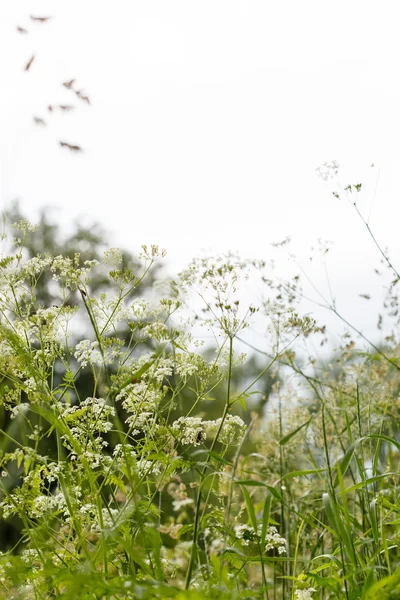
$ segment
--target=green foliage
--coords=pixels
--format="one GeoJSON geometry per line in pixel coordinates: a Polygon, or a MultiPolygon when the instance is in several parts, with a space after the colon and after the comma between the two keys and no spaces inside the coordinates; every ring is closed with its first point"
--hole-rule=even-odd
{"type": "Polygon", "coordinates": [[[391,576],[385,578],[380,581],[376,582],[367,592],[365,596],[365,600],[375,600],[379,598],[379,600],[396,600],[400,599],[400,574],[398,573],[391,576]]]}

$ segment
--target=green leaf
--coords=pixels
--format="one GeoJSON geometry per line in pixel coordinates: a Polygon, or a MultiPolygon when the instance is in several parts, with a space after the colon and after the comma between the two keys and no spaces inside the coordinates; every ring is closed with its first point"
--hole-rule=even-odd
{"type": "Polygon", "coordinates": [[[352,530],[349,522],[343,519],[342,515],[339,511],[339,506],[331,495],[327,493],[323,493],[323,502],[326,514],[338,539],[343,545],[355,568],[357,565],[357,561],[352,541],[352,530]]]}
{"type": "MultiPolygon", "coordinates": [[[[338,461],[334,467],[339,470],[340,469],[341,476],[344,477],[352,459],[356,448],[356,443],[353,443],[349,448],[343,457],[338,461]]],[[[336,487],[339,481],[339,474],[337,474],[334,481],[333,486],[336,487]]]]}
{"type": "Polygon", "coordinates": [[[391,477],[397,475],[396,473],[392,472],[388,472],[383,474],[366,479],[348,488],[345,489],[346,493],[348,493],[362,488],[387,477],[391,477]]]}
{"type": "Polygon", "coordinates": [[[284,502],[282,497],[279,493],[274,487],[259,481],[255,480],[234,480],[233,483],[243,486],[244,485],[254,487],[263,487],[267,488],[276,499],[283,503],[284,502]]]}
{"type": "Polygon", "coordinates": [[[287,479],[295,477],[303,476],[312,474],[316,474],[326,472],[327,468],[320,468],[322,469],[318,469],[300,470],[291,472],[285,475],[280,479],[282,480],[287,479]]]}
{"type": "Polygon", "coordinates": [[[379,542],[379,532],[376,507],[377,498],[374,498],[371,502],[369,506],[369,510],[371,526],[374,539],[375,543],[378,544],[379,542]]]}
{"type": "Polygon", "coordinates": [[[255,534],[257,535],[257,520],[252,499],[246,487],[245,486],[241,486],[243,495],[245,500],[248,516],[253,528],[255,534]]]}
{"type": "Polygon", "coordinates": [[[238,398],[238,399],[241,406],[245,411],[247,407],[246,399],[243,395],[238,398]]]}
{"type": "Polygon", "coordinates": [[[288,443],[292,437],[293,437],[301,430],[305,427],[309,425],[309,423],[313,420],[314,416],[313,415],[310,419],[301,425],[296,429],[285,436],[279,441],[280,445],[284,445],[288,443]]]}
{"type": "Polygon", "coordinates": [[[175,341],[174,340],[170,340],[170,343],[175,347],[183,351],[184,352],[186,352],[186,350],[180,345],[175,341]]]}
{"type": "Polygon", "coordinates": [[[399,572],[394,574],[379,581],[372,586],[367,592],[365,596],[365,600],[400,600],[400,576],[399,572]]]}
{"type": "Polygon", "coordinates": [[[232,466],[232,463],[221,456],[216,452],[214,451],[209,451],[209,456],[218,462],[222,463],[226,465],[232,466]]]}
{"type": "Polygon", "coordinates": [[[265,499],[262,520],[261,543],[262,546],[264,547],[270,519],[270,515],[272,502],[272,495],[269,491],[265,499]]]}

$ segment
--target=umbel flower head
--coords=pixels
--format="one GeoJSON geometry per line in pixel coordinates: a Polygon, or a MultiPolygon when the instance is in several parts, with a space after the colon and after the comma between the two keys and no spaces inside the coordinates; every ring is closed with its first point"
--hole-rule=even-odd
{"type": "Polygon", "coordinates": [[[312,594],[317,591],[315,588],[311,588],[303,589],[297,589],[295,592],[295,596],[296,600],[312,600],[312,594]]]}

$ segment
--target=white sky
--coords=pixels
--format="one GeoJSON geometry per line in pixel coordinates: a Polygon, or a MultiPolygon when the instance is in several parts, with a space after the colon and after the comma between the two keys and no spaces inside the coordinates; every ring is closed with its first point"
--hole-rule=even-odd
{"type": "Polygon", "coordinates": [[[391,248],[394,262],[400,251],[399,227],[400,97],[399,2],[339,1],[173,0],[68,0],[16,0],[0,3],[0,151],[2,178],[1,208],[19,196],[23,209],[33,216],[38,208],[48,204],[63,209],[53,215],[67,224],[76,216],[101,222],[113,233],[109,243],[136,250],[144,243],[157,243],[167,249],[171,269],[179,268],[202,249],[212,252],[233,249],[245,256],[271,257],[271,243],[292,235],[292,247],[321,289],[327,290],[322,273],[307,261],[309,248],[320,238],[336,242],[330,260],[331,285],[345,316],[368,332],[376,320],[376,309],[382,296],[371,273],[380,259],[363,225],[349,205],[330,196],[331,186],[317,178],[314,169],[327,160],[336,159],[342,166],[342,184],[364,182],[366,189],[359,203],[367,215],[372,205],[371,225],[378,239],[391,248]],[[91,96],[91,108],[60,85],[62,81],[73,78],[91,96]],[[78,107],[69,114],[48,114],[46,105],[72,102],[78,107]],[[75,155],[58,146],[58,139],[83,146],[85,153],[75,155]],[[31,23],[29,14],[55,17],[45,25],[31,23]],[[33,125],[32,114],[47,119],[47,129],[33,125]],[[37,57],[28,73],[22,68],[34,51],[37,57]],[[358,299],[358,293],[368,293],[374,298],[371,304],[358,299]],[[28,36],[16,33],[16,24],[30,29],[28,36]],[[378,172],[379,184],[374,198],[378,172]]]}

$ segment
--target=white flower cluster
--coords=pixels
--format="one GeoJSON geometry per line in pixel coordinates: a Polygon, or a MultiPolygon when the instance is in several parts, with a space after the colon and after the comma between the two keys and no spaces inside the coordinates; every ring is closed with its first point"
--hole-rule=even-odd
{"type": "Polygon", "coordinates": [[[113,466],[114,470],[126,471],[126,467],[127,463],[137,470],[139,477],[146,477],[150,475],[155,475],[160,474],[161,470],[159,462],[152,460],[148,460],[142,456],[138,461],[137,453],[130,444],[117,444],[113,452],[113,466]]]}
{"type": "Polygon", "coordinates": [[[107,364],[115,364],[120,359],[121,351],[122,341],[116,338],[104,340],[103,355],[98,349],[100,344],[96,341],[91,341],[87,339],[83,340],[76,345],[74,355],[77,361],[84,367],[88,364],[94,365],[95,364],[99,365],[104,363],[107,364]]]}
{"type": "Polygon", "coordinates": [[[38,385],[33,376],[24,381],[25,389],[25,391],[29,394],[30,392],[33,393],[37,391],[38,387],[38,385]]]}
{"type": "Polygon", "coordinates": [[[193,259],[187,268],[179,274],[181,284],[185,286],[192,286],[198,284],[203,287],[211,289],[220,294],[226,294],[237,282],[241,272],[246,268],[246,263],[233,255],[221,255],[209,257],[198,257],[193,259]]]}
{"type": "Polygon", "coordinates": [[[155,362],[153,366],[149,369],[148,374],[149,378],[155,380],[159,384],[166,378],[170,377],[173,372],[173,363],[172,359],[168,358],[164,358],[155,362]]]}
{"type": "Polygon", "coordinates": [[[87,366],[87,364],[92,364],[97,363],[101,361],[101,354],[99,350],[97,350],[99,343],[96,341],[92,341],[85,339],[80,342],[76,345],[74,355],[76,359],[81,365],[83,367],[87,366]]]}
{"type": "Polygon", "coordinates": [[[143,320],[147,315],[148,315],[149,311],[148,303],[146,299],[135,299],[129,307],[129,311],[132,313],[133,317],[139,321],[143,320]]]}
{"type": "MultiPolygon", "coordinates": [[[[265,553],[275,548],[278,552],[278,554],[282,554],[286,552],[286,540],[278,534],[276,527],[269,525],[265,541],[265,553]]],[[[234,531],[237,538],[241,540],[243,545],[247,545],[251,542],[257,541],[261,534],[262,528],[259,524],[257,534],[252,527],[246,524],[240,524],[235,526],[234,531]]]]}
{"type": "Polygon", "coordinates": [[[148,246],[146,245],[142,245],[142,250],[140,254],[139,253],[139,258],[142,259],[153,262],[158,259],[166,256],[166,250],[161,248],[157,245],[152,245],[148,246]]]}
{"type": "Polygon", "coordinates": [[[299,589],[295,590],[295,596],[296,600],[312,600],[312,594],[317,591],[315,588],[309,588],[307,589],[299,589]]]}
{"type": "Polygon", "coordinates": [[[108,466],[112,460],[110,456],[105,456],[103,450],[109,443],[102,438],[101,434],[109,432],[112,429],[113,425],[109,418],[115,416],[115,409],[107,404],[104,399],[88,398],[77,406],[69,407],[62,411],[63,418],[69,427],[70,436],[63,435],[62,439],[65,447],[71,451],[71,460],[78,460],[78,454],[73,439],[85,448],[84,452],[79,452],[79,459],[88,461],[93,469],[102,466],[108,466]]]}
{"type": "Polygon", "coordinates": [[[176,373],[180,375],[184,379],[185,379],[195,374],[199,369],[198,358],[195,354],[191,353],[177,353],[175,357],[175,365],[174,365],[176,373]]]}
{"type": "Polygon", "coordinates": [[[122,405],[124,409],[129,415],[125,422],[130,426],[134,428],[131,434],[135,435],[141,431],[147,431],[154,429],[156,417],[157,408],[162,396],[161,391],[153,384],[142,380],[138,382],[127,386],[115,397],[117,401],[122,401],[122,405]]]}
{"type": "Polygon", "coordinates": [[[2,516],[6,519],[15,514],[19,514],[23,513],[31,519],[37,519],[47,515],[56,511],[63,511],[65,516],[68,515],[68,510],[64,495],[59,490],[57,493],[44,495],[43,493],[45,484],[45,479],[51,479],[46,476],[46,470],[41,468],[30,472],[25,477],[22,487],[15,489],[8,499],[0,503],[0,508],[2,512],[2,516]]]}
{"type": "Polygon", "coordinates": [[[140,477],[146,477],[150,475],[155,475],[160,474],[161,470],[160,471],[160,466],[158,462],[153,460],[148,460],[141,458],[137,464],[138,473],[140,477]]]}
{"type": "Polygon", "coordinates": [[[63,412],[63,417],[66,422],[74,424],[77,430],[81,430],[87,433],[102,432],[108,432],[112,427],[112,423],[107,419],[111,416],[115,416],[115,410],[113,406],[108,405],[104,399],[100,398],[95,398],[89,397],[78,405],[76,406],[66,408],[63,412]]]}
{"type": "Polygon", "coordinates": [[[236,355],[233,353],[232,357],[229,350],[226,346],[222,351],[216,350],[216,352],[219,356],[218,355],[218,360],[220,369],[226,372],[230,364],[232,369],[244,364],[247,357],[247,353],[240,353],[236,355]]]}
{"type": "Polygon", "coordinates": [[[60,492],[54,495],[39,495],[35,497],[28,513],[31,518],[39,518],[49,513],[60,510],[67,513],[67,504],[64,495],[60,492]]]}
{"type": "Polygon", "coordinates": [[[183,507],[189,506],[194,504],[194,499],[193,499],[189,497],[185,497],[187,498],[178,499],[173,501],[172,504],[173,510],[177,512],[178,511],[183,507]]]}
{"type": "Polygon", "coordinates": [[[15,419],[17,417],[22,414],[22,415],[26,414],[29,410],[30,406],[29,403],[20,403],[13,407],[11,411],[10,412],[10,417],[11,419],[15,419]]]}
{"type": "Polygon", "coordinates": [[[339,167],[340,165],[334,160],[324,162],[321,166],[316,169],[317,175],[326,181],[335,177],[338,173],[339,167]]]}
{"type": "Polygon", "coordinates": [[[28,233],[34,232],[38,229],[38,225],[34,225],[30,223],[31,222],[25,219],[23,219],[18,222],[14,222],[12,225],[13,228],[19,231],[24,235],[28,233]]]}
{"type": "Polygon", "coordinates": [[[130,308],[126,306],[120,298],[114,298],[116,297],[109,298],[107,294],[103,292],[100,294],[99,299],[91,298],[91,305],[95,319],[102,336],[115,329],[116,324],[124,320],[129,320],[130,316],[130,308]]]}
{"type": "Polygon", "coordinates": [[[101,511],[101,519],[96,504],[86,503],[81,506],[79,510],[79,514],[81,522],[81,525],[88,528],[91,532],[99,532],[104,528],[110,529],[114,527],[119,514],[119,510],[112,508],[103,508],[101,511]]]}
{"type": "Polygon", "coordinates": [[[123,255],[121,250],[118,248],[110,248],[104,252],[104,263],[108,265],[114,266],[114,267],[121,263],[123,259],[123,255]]]}
{"type": "Polygon", "coordinates": [[[282,554],[286,552],[286,540],[278,534],[276,527],[270,525],[266,538],[266,542],[265,551],[271,550],[275,548],[278,552],[278,554],[282,554]]]}
{"type": "Polygon", "coordinates": [[[192,445],[197,446],[204,442],[207,436],[206,429],[206,425],[208,422],[196,417],[181,417],[171,425],[171,429],[173,434],[178,437],[180,443],[187,445],[192,445]]]}
{"type": "Polygon", "coordinates": [[[45,254],[43,259],[39,253],[36,257],[33,257],[25,262],[22,267],[21,274],[24,278],[29,277],[34,277],[41,274],[43,270],[50,266],[53,260],[52,256],[48,254],[45,254]]]}
{"type": "Polygon", "coordinates": [[[193,498],[188,497],[186,485],[182,482],[179,483],[175,482],[171,482],[168,487],[168,492],[174,499],[172,503],[173,510],[177,512],[182,508],[195,504],[193,498]]]}
{"type": "Polygon", "coordinates": [[[160,342],[169,339],[169,331],[167,326],[165,323],[158,321],[154,321],[145,328],[143,332],[146,336],[150,337],[160,342]]]}
{"type": "Polygon", "coordinates": [[[124,443],[126,444],[116,444],[116,445],[113,451],[113,456],[115,460],[113,464],[118,464],[119,459],[121,459],[121,467],[126,461],[127,457],[129,457],[136,460],[137,453],[130,444],[124,443]]]}
{"type": "MultiPolygon", "coordinates": [[[[12,568],[12,564],[8,561],[2,564],[0,562],[0,583],[4,584],[6,582],[6,578],[8,574],[7,571],[12,568]]],[[[6,555],[4,555],[1,551],[0,554],[0,558],[1,558],[6,555]]]]}
{"type": "Polygon", "coordinates": [[[54,257],[50,269],[53,273],[53,278],[55,281],[64,280],[66,286],[74,288],[80,284],[89,282],[89,275],[92,268],[99,265],[98,260],[85,261],[85,268],[79,268],[80,257],[79,253],[76,253],[73,259],[61,255],[54,257]]]}
{"type": "MultiPolygon", "coordinates": [[[[239,444],[246,430],[246,424],[239,416],[228,414],[225,419],[218,439],[222,443],[227,445],[232,444],[239,444]]],[[[216,434],[220,427],[222,419],[220,418],[214,421],[208,421],[207,427],[211,434],[216,434]]]]}
{"type": "Polygon", "coordinates": [[[217,256],[195,258],[184,271],[180,272],[178,282],[172,282],[173,287],[185,293],[189,293],[194,289],[207,307],[203,308],[209,317],[201,320],[202,325],[212,329],[215,325],[231,338],[249,324],[248,319],[257,310],[252,306],[242,306],[238,292],[241,285],[249,278],[250,270],[256,267],[255,261],[247,260],[243,261],[237,256],[229,254],[217,256]]]}
{"type": "Polygon", "coordinates": [[[246,524],[239,524],[234,527],[234,530],[236,538],[241,540],[243,545],[247,546],[250,542],[255,541],[257,537],[254,531],[253,527],[246,524]]]}
{"type": "MultiPolygon", "coordinates": [[[[214,421],[206,421],[198,417],[181,417],[171,425],[172,434],[179,439],[180,443],[184,444],[197,446],[204,442],[207,438],[207,434],[216,435],[220,428],[222,420],[221,418],[214,421]]],[[[246,429],[246,425],[240,417],[228,414],[225,419],[218,438],[221,443],[226,444],[239,443],[246,429]]]]}
{"type": "Polygon", "coordinates": [[[21,553],[21,560],[26,564],[31,565],[40,558],[37,550],[35,549],[24,549],[21,553]]]}

